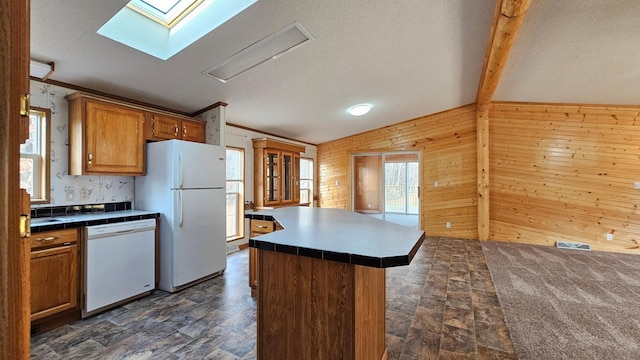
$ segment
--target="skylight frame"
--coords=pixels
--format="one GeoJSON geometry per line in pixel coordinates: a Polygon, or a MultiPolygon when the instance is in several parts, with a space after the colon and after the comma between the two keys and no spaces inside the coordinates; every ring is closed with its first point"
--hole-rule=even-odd
{"type": "Polygon", "coordinates": [[[199,6],[205,1],[203,0],[177,0],[173,6],[165,13],[160,9],[152,4],[150,0],[130,0],[126,6],[130,9],[160,24],[165,27],[170,29],[177,24],[199,6]]]}
{"type": "Polygon", "coordinates": [[[174,23],[171,29],[126,5],[103,25],[97,32],[100,35],[162,60],[167,60],[204,36],[256,3],[259,0],[202,0],[201,3],[179,21],[174,23]]]}

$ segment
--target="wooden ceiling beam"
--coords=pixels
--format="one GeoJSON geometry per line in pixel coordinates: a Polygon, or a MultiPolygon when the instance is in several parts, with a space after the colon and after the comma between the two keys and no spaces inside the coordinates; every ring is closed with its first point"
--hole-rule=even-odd
{"type": "Polygon", "coordinates": [[[478,111],[487,111],[496,89],[517,33],[524,18],[524,15],[529,7],[531,0],[497,0],[495,11],[484,61],[483,69],[477,95],[476,103],[478,111]]]}
{"type": "Polygon", "coordinates": [[[525,14],[532,0],[497,0],[495,10],[484,60],[483,69],[476,99],[477,137],[477,178],[478,196],[477,200],[478,222],[478,240],[488,240],[490,236],[489,166],[489,122],[488,111],[510,51],[525,14]]]}

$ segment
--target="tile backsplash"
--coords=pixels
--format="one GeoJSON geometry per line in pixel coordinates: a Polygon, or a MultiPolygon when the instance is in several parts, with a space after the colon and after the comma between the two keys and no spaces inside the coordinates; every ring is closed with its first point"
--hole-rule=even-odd
{"type": "Polygon", "coordinates": [[[36,81],[30,81],[31,105],[35,107],[51,109],[51,160],[50,203],[32,206],[32,208],[99,203],[134,201],[134,178],[130,176],[68,176],[68,104],[65,96],[76,91],[61,87],[36,81]]]}

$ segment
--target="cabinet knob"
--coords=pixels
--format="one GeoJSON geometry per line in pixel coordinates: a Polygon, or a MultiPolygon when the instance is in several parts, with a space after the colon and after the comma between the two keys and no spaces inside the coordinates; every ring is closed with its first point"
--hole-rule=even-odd
{"type": "Polygon", "coordinates": [[[174,125],[174,136],[176,136],[177,138],[178,134],[178,125],[174,125]]]}
{"type": "Polygon", "coordinates": [[[92,151],[89,151],[88,156],[88,164],[92,164],[92,151]]]}
{"type": "Polygon", "coordinates": [[[183,135],[187,135],[187,128],[185,127],[183,127],[183,135]]]}

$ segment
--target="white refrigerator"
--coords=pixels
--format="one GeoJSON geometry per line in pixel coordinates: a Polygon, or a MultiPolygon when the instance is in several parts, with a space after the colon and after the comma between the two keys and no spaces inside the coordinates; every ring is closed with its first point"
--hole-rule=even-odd
{"type": "Polygon", "coordinates": [[[226,269],[226,243],[225,148],[219,146],[176,140],[169,140],[147,144],[147,175],[135,177],[135,209],[156,211],[161,213],[159,228],[159,288],[165,291],[174,292],[221,273],[226,269]]]}

